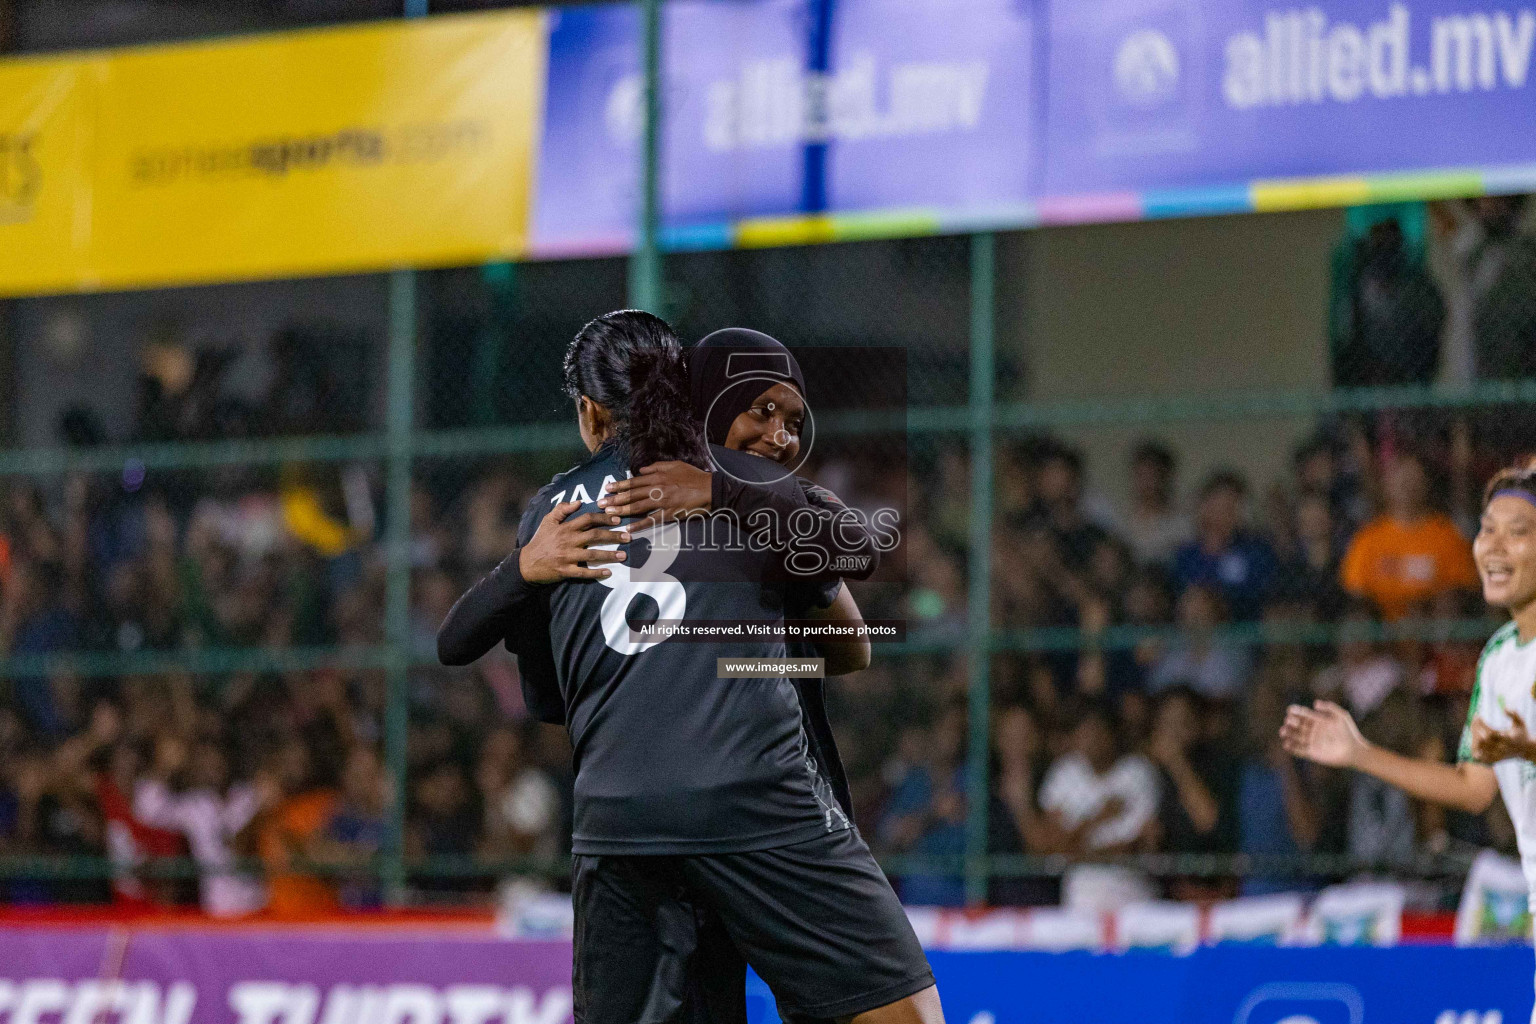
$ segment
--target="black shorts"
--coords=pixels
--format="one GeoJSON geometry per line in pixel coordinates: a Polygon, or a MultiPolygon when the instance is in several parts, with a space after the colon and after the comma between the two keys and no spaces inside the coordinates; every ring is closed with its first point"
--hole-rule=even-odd
{"type": "Polygon", "coordinates": [[[883,1006],[930,987],[934,979],[920,944],[892,888],[855,830],[846,830],[789,846],[752,852],[691,856],[574,856],[573,880],[575,922],[573,986],[577,1024],[738,1024],[745,1019],[744,962],[752,966],[772,990],[783,1018],[796,1021],[848,1016],[883,1006]]]}

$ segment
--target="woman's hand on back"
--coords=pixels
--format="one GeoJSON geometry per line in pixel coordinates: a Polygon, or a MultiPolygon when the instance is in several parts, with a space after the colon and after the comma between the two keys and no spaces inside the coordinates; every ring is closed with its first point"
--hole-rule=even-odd
{"type": "Polygon", "coordinates": [[[553,583],[563,579],[595,579],[610,576],[612,572],[599,563],[625,561],[626,553],[616,550],[594,550],[593,545],[629,543],[630,533],[607,528],[620,524],[619,516],[606,512],[593,512],[572,519],[568,518],[583,502],[561,502],[542,519],[534,536],[518,552],[518,568],[526,582],[538,584],[553,583]]]}
{"type": "Polygon", "coordinates": [[[644,516],[658,523],[679,519],[689,514],[709,511],[712,506],[712,473],[682,461],[665,461],[643,467],[637,475],[608,484],[597,505],[605,511],[625,518],[644,516]]]}
{"type": "Polygon", "coordinates": [[[1502,731],[1492,728],[1480,716],[1473,719],[1471,729],[1471,750],[1475,759],[1487,765],[1513,758],[1536,760],[1536,740],[1532,739],[1522,718],[1513,710],[1505,710],[1511,721],[1511,729],[1502,731]]]}

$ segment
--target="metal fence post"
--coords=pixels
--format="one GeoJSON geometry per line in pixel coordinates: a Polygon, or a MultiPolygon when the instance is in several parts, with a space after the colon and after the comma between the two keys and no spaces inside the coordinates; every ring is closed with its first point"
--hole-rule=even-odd
{"type": "MultiPolygon", "coordinates": [[[[400,906],[405,900],[405,811],[407,799],[409,690],[408,675],[411,662],[409,618],[410,560],[410,501],[414,414],[414,387],[417,284],[415,270],[397,270],[390,275],[388,302],[388,347],[386,393],[386,529],[385,533],[386,597],[384,631],[387,650],[384,755],[391,791],[383,856],[384,889],[387,903],[400,906]]],[[[404,18],[421,17],[428,13],[428,0],[404,0],[404,18]]]]}
{"type": "Polygon", "coordinates": [[[990,656],[990,563],[993,514],[993,431],[996,268],[996,238],[991,232],[972,235],[970,258],[970,379],[969,383],[971,508],[968,566],[968,656],[969,734],[967,769],[967,833],[965,871],[967,902],[978,903],[986,900],[988,871],[990,656]]]}
{"type": "Polygon", "coordinates": [[[662,268],[658,234],[659,208],[659,172],[661,104],[661,16],[662,0],[641,0],[644,89],[644,126],[641,157],[641,204],[636,245],[628,267],[628,300],[631,307],[662,315],[662,268]]]}
{"type": "Polygon", "coordinates": [[[414,271],[397,271],[390,276],[386,440],[386,574],[385,639],[387,647],[384,749],[392,788],[385,855],[385,891],[392,906],[403,902],[405,893],[404,831],[407,784],[407,745],[409,698],[408,674],[411,661],[409,620],[410,558],[410,505],[416,324],[416,280],[414,271]]]}

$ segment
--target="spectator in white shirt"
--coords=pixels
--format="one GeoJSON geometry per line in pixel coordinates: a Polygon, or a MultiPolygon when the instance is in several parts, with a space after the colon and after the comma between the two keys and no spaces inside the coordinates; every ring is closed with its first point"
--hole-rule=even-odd
{"type": "Polygon", "coordinates": [[[481,857],[492,860],[520,857],[551,860],[558,855],[561,805],[559,793],[549,775],[528,760],[524,735],[516,729],[503,726],[492,731],[482,743],[476,777],[486,802],[484,828],[480,845],[481,857]]]}
{"type": "Polygon", "coordinates": [[[1111,710],[1098,702],[1085,702],[1075,717],[1070,749],[1053,763],[1043,781],[1040,794],[1041,808],[1052,817],[1065,854],[1104,854],[1129,852],[1141,846],[1157,813],[1159,786],[1155,770],[1142,755],[1121,752],[1111,710]]]}
{"type": "Polygon", "coordinates": [[[150,826],[184,833],[192,856],[200,868],[200,902],[205,912],[214,917],[236,917],[258,912],[266,906],[266,890],[256,878],[232,870],[237,860],[234,848],[236,838],[251,823],[265,802],[257,787],[241,783],[230,784],[228,767],[222,751],[209,741],[196,744],[190,751],[182,740],[166,734],[156,744],[153,770],[137,783],[134,794],[134,816],[150,826]]]}
{"type": "Polygon", "coordinates": [[[1178,511],[1174,504],[1177,465],[1175,457],[1167,446],[1156,440],[1145,440],[1137,446],[1131,456],[1131,505],[1124,519],[1124,535],[1139,565],[1168,565],[1178,547],[1193,538],[1193,525],[1189,516],[1178,511]]]}

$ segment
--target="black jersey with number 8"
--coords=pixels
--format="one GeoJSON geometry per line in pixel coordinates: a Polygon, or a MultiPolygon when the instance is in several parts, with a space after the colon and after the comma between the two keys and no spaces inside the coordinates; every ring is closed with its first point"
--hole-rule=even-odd
{"type": "MultiPolygon", "coordinates": [[[[717,678],[717,658],[785,658],[783,640],[746,635],[731,640],[655,639],[636,630],[659,619],[690,624],[772,624],[782,620],[786,585],[783,546],[748,543],[751,528],[725,516],[690,518],[633,534],[625,562],[607,563],[613,575],[603,580],[566,580],[545,589],[550,645],[574,751],[575,769],[573,851],[578,854],[695,854],[743,852],[787,845],[850,827],[809,750],[795,686],[783,677],[717,678]]],[[[604,448],[539,491],[527,509],[517,539],[525,545],[551,507],[562,501],[584,501],[576,516],[592,511],[606,481],[626,475],[615,451],[604,448]]],[[[718,470],[794,496],[797,484],[767,459],[711,446],[718,470]]]]}

